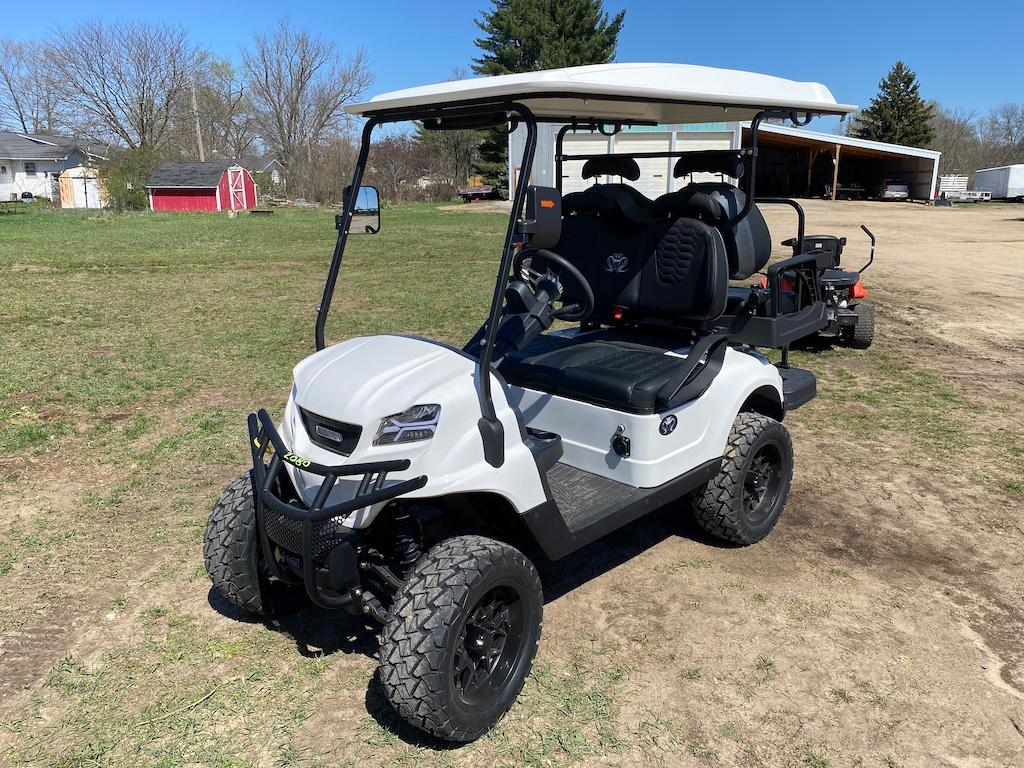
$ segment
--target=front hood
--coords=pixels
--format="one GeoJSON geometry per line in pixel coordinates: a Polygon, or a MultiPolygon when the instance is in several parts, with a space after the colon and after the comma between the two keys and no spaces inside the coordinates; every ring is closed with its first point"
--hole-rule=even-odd
{"type": "Polygon", "coordinates": [[[444,393],[456,380],[473,379],[475,364],[470,357],[436,342],[395,334],[351,339],[323,350],[303,360],[294,368],[295,402],[303,408],[318,415],[366,427],[378,424],[382,418],[403,411],[412,405],[430,403],[444,404],[444,393]]]}

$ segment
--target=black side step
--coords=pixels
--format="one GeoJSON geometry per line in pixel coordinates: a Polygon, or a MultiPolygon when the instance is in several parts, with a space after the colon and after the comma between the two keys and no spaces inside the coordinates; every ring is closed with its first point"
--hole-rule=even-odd
{"type": "Polygon", "coordinates": [[[667,504],[680,498],[717,475],[721,465],[721,459],[717,457],[660,486],[646,489],[636,488],[559,462],[546,475],[552,499],[524,513],[523,517],[535,539],[549,559],[558,559],[667,504]]]}
{"type": "Polygon", "coordinates": [[[816,395],[816,379],[815,374],[808,370],[794,367],[787,367],[777,366],[783,382],[784,407],[786,411],[794,410],[812,400],[816,395]]]}

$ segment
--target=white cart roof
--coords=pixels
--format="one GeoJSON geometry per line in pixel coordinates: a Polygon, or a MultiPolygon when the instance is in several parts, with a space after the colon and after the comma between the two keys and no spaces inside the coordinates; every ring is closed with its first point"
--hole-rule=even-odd
{"type": "Polygon", "coordinates": [[[348,113],[366,115],[475,102],[515,100],[524,103],[541,120],[588,120],[660,123],[680,123],[746,120],[765,107],[823,114],[844,114],[854,111],[856,106],[837,103],[827,87],[818,83],[794,81],[756,73],[684,64],[645,63],[613,63],[453,81],[393,91],[376,96],[368,102],[346,107],[348,113]]]}

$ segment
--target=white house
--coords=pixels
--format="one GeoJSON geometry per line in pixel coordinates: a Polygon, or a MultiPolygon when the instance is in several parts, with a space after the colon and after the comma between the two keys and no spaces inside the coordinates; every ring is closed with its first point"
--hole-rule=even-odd
{"type": "Polygon", "coordinates": [[[54,199],[59,197],[58,177],[63,170],[80,166],[105,157],[89,150],[83,142],[72,138],[43,135],[0,132],[0,200],[20,199],[26,192],[35,197],[54,199]]]}

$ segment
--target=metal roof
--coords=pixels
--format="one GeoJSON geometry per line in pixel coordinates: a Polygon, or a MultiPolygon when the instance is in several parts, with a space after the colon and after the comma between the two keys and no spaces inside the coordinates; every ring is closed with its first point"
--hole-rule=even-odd
{"type": "MultiPolygon", "coordinates": [[[[892,154],[919,157],[931,159],[938,159],[941,155],[940,151],[894,144],[835,134],[822,133],[784,125],[762,123],[759,128],[759,133],[767,133],[783,135],[806,140],[859,148],[885,154],[892,154]]],[[[750,128],[749,123],[745,123],[743,128],[750,128]]]]}
{"type": "Polygon", "coordinates": [[[350,114],[370,115],[393,111],[413,111],[465,103],[514,100],[524,103],[539,119],[594,119],[607,122],[686,123],[749,119],[765,107],[823,114],[844,114],[854,111],[854,105],[838,104],[824,84],[794,81],[763,74],[685,64],[645,63],[611,63],[453,81],[384,93],[367,102],[346,107],[350,114]]]}
{"type": "Polygon", "coordinates": [[[217,187],[224,172],[229,168],[235,165],[234,161],[226,162],[165,162],[161,164],[154,170],[146,184],[146,188],[212,188],[217,187]]]}

